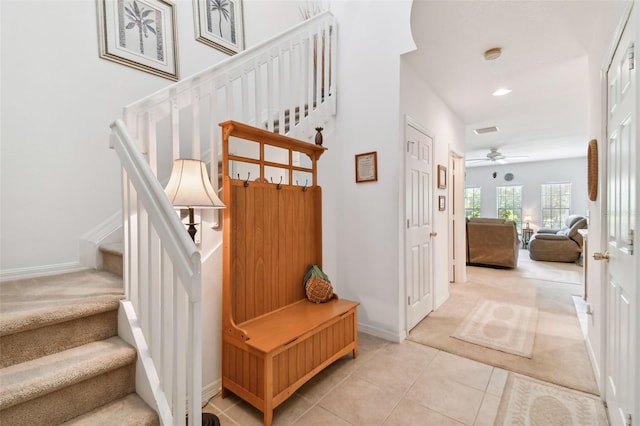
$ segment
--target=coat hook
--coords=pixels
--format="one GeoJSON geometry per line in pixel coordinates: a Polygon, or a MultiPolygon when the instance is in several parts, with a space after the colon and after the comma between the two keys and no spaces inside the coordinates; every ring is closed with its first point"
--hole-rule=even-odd
{"type": "Polygon", "coordinates": [[[307,190],[308,180],[307,178],[305,181],[305,184],[302,190],[304,192],[308,191],[307,190]]]}
{"type": "Polygon", "coordinates": [[[280,190],[282,187],[282,182],[283,178],[281,175],[280,180],[280,181],[277,185],[277,190],[280,190]]]}
{"type": "Polygon", "coordinates": [[[243,187],[247,187],[249,186],[250,172],[248,172],[247,180],[245,181],[243,185],[245,186],[243,187]]]}

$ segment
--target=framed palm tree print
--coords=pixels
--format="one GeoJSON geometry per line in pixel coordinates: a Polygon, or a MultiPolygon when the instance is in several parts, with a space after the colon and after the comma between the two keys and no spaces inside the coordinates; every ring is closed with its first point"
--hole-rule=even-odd
{"type": "Polygon", "coordinates": [[[102,58],[126,65],[163,77],[173,80],[178,80],[179,76],[178,69],[177,38],[175,25],[176,21],[175,5],[167,0],[97,0],[100,53],[102,58]]]}
{"type": "Polygon", "coordinates": [[[244,50],[244,37],[242,0],[194,0],[194,9],[196,26],[197,40],[229,54],[234,54],[244,50]]]}

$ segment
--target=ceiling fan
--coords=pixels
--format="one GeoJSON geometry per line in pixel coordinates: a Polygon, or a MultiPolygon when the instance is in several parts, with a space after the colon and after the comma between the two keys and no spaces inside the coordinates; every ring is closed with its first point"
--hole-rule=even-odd
{"type": "Polygon", "coordinates": [[[500,164],[506,164],[508,159],[517,160],[526,159],[530,157],[526,156],[507,156],[499,152],[497,148],[491,148],[484,158],[473,158],[465,160],[467,164],[480,162],[489,161],[493,163],[496,162],[500,164]]]}

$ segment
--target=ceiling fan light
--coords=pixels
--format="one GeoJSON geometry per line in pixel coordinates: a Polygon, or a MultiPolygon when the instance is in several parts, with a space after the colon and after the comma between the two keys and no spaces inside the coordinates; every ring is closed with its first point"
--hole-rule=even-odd
{"type": "Polygon", "coordinates": [[[512,90],[508,88],[499,88],[492,93],[493,96],[503,96],[508,94],[512,92],[512,90]]]}
{"type": "Polygon", "coordinates": [[[501,55],[501,48],[497,47],[486,50],[484,53],[484,56],[485,60],[489,61],[494,60],[500,57],[501,55]]]}

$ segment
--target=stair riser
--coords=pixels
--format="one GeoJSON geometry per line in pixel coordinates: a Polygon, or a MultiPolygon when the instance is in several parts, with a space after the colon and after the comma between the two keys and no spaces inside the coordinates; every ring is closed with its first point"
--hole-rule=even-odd
{"type": "Polygon", "coordinates": [[[102,269],[109,272],[121,277],[123,276],[123,259],[121,254],[114,253],[102,251],[102,269]]]}
{"type": "Polygon", "coordinates": [[[2,351],[0,351],[0,368],[31,360],[75,347],[94,341],[102,340],[117,335],[117,309],[97,314],[14,334],[2,337],[2,351]]]}
{"type": "Polygon", "coordinates": [[[5,409],[0,412],[0,424],[7,426],[29,425],[29,426],[58,424],[73,418],[93,409],[123,397],[135,391],[135,362],[109,372],[48,394],[5,409]]]}

